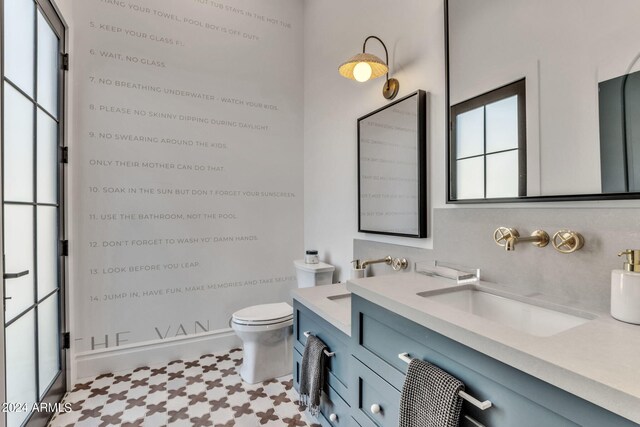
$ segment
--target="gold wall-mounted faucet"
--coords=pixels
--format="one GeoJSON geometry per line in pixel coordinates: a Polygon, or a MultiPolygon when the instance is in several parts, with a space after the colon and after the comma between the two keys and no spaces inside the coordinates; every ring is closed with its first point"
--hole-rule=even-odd
{"type": "Polygon", "coordinates": [[[518,231],[514,228],[500,227],[494,231],[494,241],[500,246],[504,247],[506,251],[514,251],[516,244],[523,242],[529,242],[538,247],[543,247],[547,246],[550,240],[549,235],[543,230],[536,230],[529,236],[525,237],[521,237],[518,231]]]}
{"type": "Polygon", "coordinates": [[[368,265],[380,263],[384,263],[388,265],[392,266],[393,270],[398,271],[402,269],[406,269],[408,265],[407,259],[403,258],[392,258],[391,256],[387,256],[387,257],[379,259],[371,260],[366,260],[360,263],[362,269],[366,268],[368,265]]]}
{"type": "Polygon", "coordinates": [[[362,262],[361,263],[361,268],[365,269],[368,265],[380,263],[384,263],[388,265],[391,265],[392,261],[392,257],[391,256],[387,256],[387,257],[379,259],[371,260],[366,260],[362,262]]]}

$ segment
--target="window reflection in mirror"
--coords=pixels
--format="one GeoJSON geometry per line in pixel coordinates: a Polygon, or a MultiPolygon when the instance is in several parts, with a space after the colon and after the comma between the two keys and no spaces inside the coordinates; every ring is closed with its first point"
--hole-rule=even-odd
{"type": "Polygon", "coordinates": [[[526,141],[525,80],[521,80],[460,103],[451,107],[451,123],[450,173],[452,200],[477,200],[495,198],[509,198],[527,196],[526,155],[526,141]]]}

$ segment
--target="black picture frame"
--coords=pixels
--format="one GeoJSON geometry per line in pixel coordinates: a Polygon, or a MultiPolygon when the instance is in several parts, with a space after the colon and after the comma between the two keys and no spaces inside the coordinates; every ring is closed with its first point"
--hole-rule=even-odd
{"type": "Polygon", "coordinates": [[[418,90],[409,94],[367,114],[357,119],[357,156],[358,160],[357,171],[358,201],[358,232],[412,238],[428,238],[427,213],[427,104],[427,93],[423,90],[418,90]],[[408,99],[415,96],[417,99],[417,128],[416,149],[418,173],[418,232],[414,234],[399,233],[380,230],[366,229],[362,227],[361,202],[361,144],[360,125],[361,121],[370,117],[408,99]]]}
{"type": "Polygon", "coordinates": [[[449,6],[450,0],[443,0],[444,18],[444,41],[445,63],[445,94],[446,116],[447,123],[446,130],[446,160],[445,164],[446,172],[446,204],[484,204],[507,203],[550,202],[564,202],[616,200],[625,200],[640,199],[640,192],[630,193],[599,193],[568,195],[530,196],[507,198],[477,199],[456,200],[452,198],[451,185],[452,184],[451,175],[452,171],[450,165],[451,160],[452,134],[451,128],[452,124],[451,118],[450,91],[451,84],[450,77],[450,36],[449,6]]]}

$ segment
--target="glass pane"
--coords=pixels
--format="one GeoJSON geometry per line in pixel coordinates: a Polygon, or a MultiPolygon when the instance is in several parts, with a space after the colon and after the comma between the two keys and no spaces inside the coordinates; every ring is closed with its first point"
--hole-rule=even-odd
{"type": "Polygon", "coordinates": [[[58,85],[59,53],[58,38],[40,12],[38,12],[38,52],[37,83],[38,87],[37,98],[38,103],[56,118],[58,117],[58,85]]]}
{"type": "Polygon", "coordinates": [[[37,199],[38,203],[57,203],[58,155],[58,129],[57,124],[53,119],[43,112],[38,109],[37,118],[37,199]]]}
{"type": "Polygon", "coordinates": [[[486,105],[486,149],[487,153],[518,148],[518,95],[486,105]]]}
{"type": "Polygon", "coordinates": [[[58,235],[57,208],[46,206],[37,206],[37,250],[38,282],[37,286],[38,290],[38,299],[41,299],[58,287],[58,235]]]}
{"type": "Polygon", "coordinates": [[[483,154],[484,152],[484,107],[478,108],[461,114],[456,117],[456,158],[458,159],[483,154]]]}
{"type": "Polygon", "coordinates": [[[33,97],[34,87],[35,29],[35,4],[33,0],[4,0],[4,67],[5,76],[29,95],[33,97]]]}
{"type": "Polygon", "coordinates": [[[4,149],[4,201],[20,201],[33,202],[33,119],[34,107],[33,103],[5,82],[4,129],[5,134],[4,149]]]}
{"type": "Polygon", "coordinates": [[[496,154],[487,155],[486,160],[487,174],[486,172],[487,186],[487,198],[512,197],[517,197],[519,192],[519,177],[518,150],[515,150],[496,154]]]}
{"type": "MultiPolygon", "coordinates": [[[[33,309],[7,328],[5,334],[6,344],[5,348],[6,354],[6,398],[7,402],[26,404],[32,407],[36,400],[36,369],[35,346],[35,317],[33,309]]],[[[13,411],[7,413],[7,427],[19,427],[29,414],[28,412],[13,411]]]]}
{"type": "Polygon", "coordinates": [[[457,175],[456,179],[457,189],[457,199],[473,199],[484,198],[484,157],[479,157],[456,161],[456,167],[457,175]]]}
{"type": "Polygon", "coordinates": [[[44,301],[38,305],[38,339],[39,345],[38,349],[39,353],[39,395],[41,398],[60,370],[60,350],[58,338],[59,336],[58,319],[58,293],[55,293],[44,301]]]}
{"type": "Polygon", "coordinates": [[[17,279],[5,279],[5,296],[12,298],[6,302],[5,318],[7,322],[34,303],[34,280],[33,241],[34,237],[33,222],[33,207],[20,205],[4,205],[4,223],[5,239],[4,243],[5,255],[5,273],[16,273],[29,270],[28,274],[17,279]]]}

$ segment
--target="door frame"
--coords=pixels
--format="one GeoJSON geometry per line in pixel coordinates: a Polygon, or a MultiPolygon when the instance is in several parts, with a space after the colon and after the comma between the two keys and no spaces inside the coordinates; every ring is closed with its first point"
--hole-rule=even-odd
{"type": "MultiPolygon", "coordinates": [[[[67,235],[67,216],[66,207],[67,185],[67,170],[61,160],[62,151],[59,147],[67,147],[67,124],[66,120],[68,103],[66,90],[67,84],[67,73],[61,62],[59,70],[58,131],[58,144],[59,148],[58,163],[58,190],[59,204],[58,213],[59,241],[65,240],[67,235]]],[[[60,39],[60,55],[68,54],[68,26],[54,0],[33,0],[60,39]]],[[[59,256],[59,278],[60,282],[59,297],[59,330],[68,332],[68,315],[67,311],[68,303],[67,287],[68,269],[68,256],[59,256]]],[[[48,396],[42,401],[48,403],[55,403],[60,401],[66,392],[68,384],[70,362],[68,349],[61,351],[60,358],[62,372],[50,387],[48,391],[48,396]]],[[[4,31],[0,31],[0,124],[0,203],[4,203],[3,186],[3,163],[4,155],[2,138],[4,134],[4,31]]],[[[0,327],[0,370],[3,379],[0,385],[0,402],[6,402],[5,362],[6,358],[4,316],[4,309],[2,315],[2,327],[0,327]]],[[[30,427],[46,426],[53,414],[46,412],[33,412],[24,425],[30,427]]],[[[0,0],[0,22],[4,22],[5,0],[0,0]]],[[[0,427],[6,427],[6,417],[3,413],[0,417],[0,427]]],[[[3,261],[0,255],[0,274],[4,275],[5,270],[3,261]]],[[[0,227],[0,248],[3,248],[3,227],[0,227]]],[[[0,224],[3,224],[3,209],[0,207],[0,224]]],[[[4,301],[4,286],[0,286],[0,294],[4,301]]],[[[62,348],[63,337],[59,336],[60,342],[62,348]]]]}

